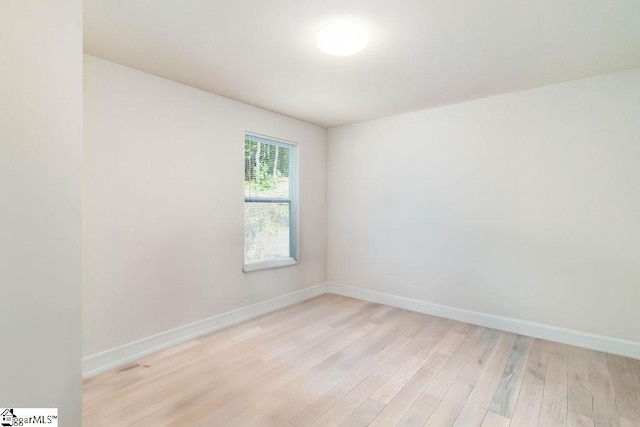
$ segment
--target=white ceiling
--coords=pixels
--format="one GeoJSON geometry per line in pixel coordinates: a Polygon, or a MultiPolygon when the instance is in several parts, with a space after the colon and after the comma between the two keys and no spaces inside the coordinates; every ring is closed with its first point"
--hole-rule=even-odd
{"type": "Polygon", "coordinates": [[[640,67],[640,0],[228,0],[85,0],[85,52],[121,64],[267,109],[329,127],[438,106],[626,69],[640,67]],[[351,57],[333,57],[322,53],[315,47],[315,34],[326,24],[342,17],[361,22],[370,33],[371,40],[366,50],[351,57]]]}

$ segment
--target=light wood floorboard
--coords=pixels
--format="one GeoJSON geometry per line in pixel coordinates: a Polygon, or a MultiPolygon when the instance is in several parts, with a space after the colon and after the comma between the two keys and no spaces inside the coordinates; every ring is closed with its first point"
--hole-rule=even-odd
{"type": "Polygon", "coordinates": [[[640,361],[476,326],[340,296],[327,294],[156,353],[122,368],[85,380],[83,384],[83,425],[88,426],[399,426],[640,426],[640,361]]]}

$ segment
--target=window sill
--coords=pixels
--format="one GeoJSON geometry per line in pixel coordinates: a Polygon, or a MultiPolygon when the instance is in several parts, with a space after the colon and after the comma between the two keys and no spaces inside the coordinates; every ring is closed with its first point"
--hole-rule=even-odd
{"type": "Polygon", "coordinates": [[[246,273],[259,270],[282,267],[297,264],[297,260],[294,258],[289,257],[289,258],[276,259],[257,262],[244,265],[243,270],[246,273]]]}

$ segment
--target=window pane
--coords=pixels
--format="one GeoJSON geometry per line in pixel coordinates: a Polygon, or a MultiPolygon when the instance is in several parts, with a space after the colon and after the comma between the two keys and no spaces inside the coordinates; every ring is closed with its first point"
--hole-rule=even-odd
{"type": "Polygon", "coordinates": [[[255,141],[245,140],[245,197],[253,198],[258,197],[281,198],[289,198],[290,187],[289,178],[289,164],[290,148],[255,141]]]}
{"type": "Polygon", "coordinates": [[[290,237],[289,225],[290,217],[290,203],[271,203],[245,202],[245,263],[249,263],[268,259],[289,257],[290,237]]]}

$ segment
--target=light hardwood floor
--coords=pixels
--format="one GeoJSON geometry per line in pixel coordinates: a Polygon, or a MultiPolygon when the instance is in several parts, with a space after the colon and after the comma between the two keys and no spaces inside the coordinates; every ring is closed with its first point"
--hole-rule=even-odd
{"type": "Polygon", "coordinates": [[[154,354],[126,367],[85,380],[83,387],[83,418],[85,426],[410,426],[635,426],[640,426],[640,361],[471,325],[344,297],[328,294],[154,354]]]}

